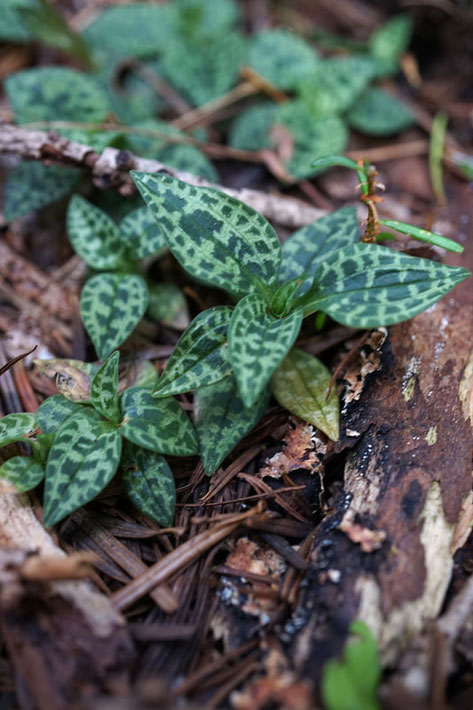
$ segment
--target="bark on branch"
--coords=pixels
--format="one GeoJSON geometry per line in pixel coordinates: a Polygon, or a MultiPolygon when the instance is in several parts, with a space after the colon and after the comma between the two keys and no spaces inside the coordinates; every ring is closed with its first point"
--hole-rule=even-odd
{"type": "Polygon", "coordinates": [[[11,154],[30,160],[40,160],[48,163],[72,166],[89,170],[94,183],[99,189],[116,188],[122,195],[129,196],[135,188],[129,174],[129,170],[138,170],[146,172],[163,172],[193,185],[213,187],[249,205],[273,222],[292,228],[303,226],[323,216],[326,212],[296,199],[249,189],[232,189],[208,181],[190,173],[178,171],[155,160],[145,159],[126,151],[108,147],[100,155],[92,147],[66,139],[54,131],[47,132],[28,129],[7,124],[0,124],[0,153],[11,154]]]}

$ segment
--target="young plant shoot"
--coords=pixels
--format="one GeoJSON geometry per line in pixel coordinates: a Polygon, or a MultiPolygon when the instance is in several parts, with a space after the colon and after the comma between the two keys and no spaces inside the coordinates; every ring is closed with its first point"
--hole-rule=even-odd
{"type": "MultiPolygon", "coordinates": [[[[201,282],[224,289],[233,297],[237,305],[211,308],[197,316],[180,339],[153,393],[158,399],[196,389],[196,425],[204,467],[209,475],[214,472],[235,444],[252,428],[265,409],[271,384],[273,394],[280,404],[320,429],[332,440],[339,438],[339,400],[333,389],[327,398],[331,374],[318,359],[294,347],[304,318],[316,313],[328,315],[337,322],[355,328],[370,328],[398,323],[419,314],[470,275],[467,270],[404,254],[375,243],[380,230],[374,197],[376,171],[369,166],[337,155],[316,162],[317,168],[341,164],[357,170],[363,199],[368,209],[367,229],[361,241],[355,208],[343,208],[295,232],[282,246],[271,224],[251,208],[215,189],[192,186],[168,176],[135,172],[131,175],[155,218],[170,251],[189,274],[201,282]]],[[[462,247],[443,237],[410,226],[410,236],[459,252],[462,247]]],[[[383,224],[405,232],[407,225],[387,221],[383,224]]]]}
{"type": "Polygon", "coordinates": [[[142,384],[126,388],[120,395],[118,388],[119,352],[113,352],[100,367],[79,367],[85,363],[55,361],[51,372],[65,365],[70,373],[75,367],[82,376],[83,390],[74,400],[59,393],[44,400],[36,414],[11,414],[0,420],[0,447],[18,441],[26,441],[32,448],[32,456],[13,456],[0,467],[0,477],[12,484],[12,490],[23,491],[30,490],[44,480],[44,524],[51,526],[92,499],[102,491],[120,468],[122,484],[127,495],[136,506],[152,519],[165,526],[172,524],[175,502],[175,488],[173,475],[163,455],[186,456],[198,454],[196,433],[187,415],[174,398],[157,399],[151,396],[152,386],[142,384]]]}

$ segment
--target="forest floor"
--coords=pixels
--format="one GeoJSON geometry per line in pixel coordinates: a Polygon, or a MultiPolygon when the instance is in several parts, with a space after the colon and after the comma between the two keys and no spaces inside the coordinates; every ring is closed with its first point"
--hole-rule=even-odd
{"type": "MultiPolygon", "coordinates": [[[[467,280],[453,295],[406,324],[365,334],[334,324],[318,333],[306,326],[299,341],[333,370],[339,366],[337,383],[342,401],[341,439],[334,444],[273,402],[256,428],[242,440],[211,480],[196,457],[171,461],[178,491],[174,526],[165,530],[135,509],[114,481],[93,501],[56,526],[50,537],[42,530],[40,500],[32,493],[33,516],[24,513],[24,504],[0,498],[0,652],[0,707],[11,710],[190,708],[283,708],[298,710],[321,707],[319,688],[325,662],[341,655],[352,619],[364,618],[376,637],[384,669],[378,693],[383,709],[468,710],[473,707],[473,505],[471,498],[473,286],[467,280]],[[55,581],[55,571],[25,577],[22,565],[35,546],[55,559],[58,550],[93,553],[92,593],[84,581],[55,581]],[[154,575],[148,587],[140,585],[148,566],[154,575]],[[167,559],[171,567],[164,574],[156,563],[167,559]],[[437,444],[433,446],[424,437],[435,429],[437,444]]],[[[387,190],[380,214],[423,226],[459,240],[466,248],[463,255],[448,255],[447,262],[473,268],[473,186],[444,166],[446,204],[438,204],[429,175],[429,132],[433,116],[441,111],[449,116],[448,141],[472,151],[473,74],[472,10],[454,2],[367,3],[363,0],[277,3],[256,0],[241,4],[248,30],[267,27],[283,20],[300,28],[305,24],[360,39],[395,11],[411,11],[416,26],[408,58],[389,87],[416,112],[417,125],[388,140],[351,133],[349,151],[370,155],[387,190]]],[[[43,351],[57,357],[87,360],[92,350],[79,316],[78,297],[85,273],[83,262],[73,254],[64,231],[66,200],[0,226],[0,364],[37,346],[36,353],[18,362],[0,378],[1,412],[35,411],[42,400],[58,389],[31,361],[43,351]]],[[[270,194],[281,190],[323,211],[358,203],[355,177],[339,168],[284,190],[264,163],[214,158],[220,183],[233,189],[253,188],[270,194]]],[[[128,354],[150,359],[161,372],[178,338],[175,331],[143,321],[128,347],[128,354]]],[[[30,66],[67,61],[58,53],[35,45],[4,45],[0,52],[0,77],[30,66]]],[[[219,302],[215,295],[183,279],[192,310],[219,302]]],[[[408,242],[409,253],[431,257],[432,249],[408,242]]],[[[15,159],[3,156],[0,168],[5,175],[15,159]]],[[[291,232],[287,227],[275,225],[282,240],[291,232]]],[[[74,16],[73,3],[61,3],[70,17],[74,16]]],[[[192,399],[184,398],[186,409],[192,411],[192,399]]]]}

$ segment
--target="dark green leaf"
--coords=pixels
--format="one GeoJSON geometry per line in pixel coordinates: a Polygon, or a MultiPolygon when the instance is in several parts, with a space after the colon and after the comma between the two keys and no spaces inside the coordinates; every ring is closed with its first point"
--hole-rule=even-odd
{"type": "Polygon", "coordinates": [[[4,203],[4,216],[7,221],[11,221],[43,207],[66,196],[76,187],[82,176],[82,171],[77,169],[50,165],[48,166],[38,162],[26,162],[20,161],[8,174],[5,186],[4,203]]]}
{"type": "Polygon", "coordinates": [[[298,36],[285,30],[276,29],[259,32],[252,41],[250,47],[248,61],[249,66],[277,87],[286,90],[297,89],[302,82],[313,74],[316,69],[319,60],[316,52],[311,46],[298,36]]]}
{"type": "Polygon", "coordinates": [[[127,56],[146,57],[162,53],[167,43],[172,42],[174,37],[172,12],[170,7],[149,3],[138,3],[134,4],[114,6],[106,9],[84,30],[83,37],[96,52],[98,56],[127,56]]]}
{"type": "Polygon", "coordinates": [[[373,87],[364,93],[347,115],[350,125],[356,130],[369,135],[390,135],[402,131],[413,124],[413,117],[411,113],[402,103],[379,88],[373,87]]]}
{"type": "Polygon", "coordinates": [[[175,507],[175,484],[172,472],[163,456],[130,444],[126,446],[124,459],[122,462],[124,471],[122,480],[128,496],[141,512],[164,527],[172,525],[175,507]]]}
{"type": "Polygon", "coordinates": [[[30,413],[12,413],[0,418],[0,447],[5,446],[31,434],[38,426],[37,420],[35,415],[30,413]]]}
{"type": "Polygon", "coordinates": [[[195,105],[199,106],[215,99],[230,90],[237,80],[240,67],[244,64],[246,52],[246,44],[244,39],[237,31],[215,34],[204,42],[187,37],[178,38],[174,41],[167,42],[162,64],[162,71],[168,81],[174,86],[195,105]]]}
{"type": "Polygon", "coordinates": [[[78,414],[65,420],[58,430],[49,454],[46,470],[46,478],[44,496],[44,524],[49,527],[89,501],[102,491],[115,474],[120,458],[122,441],[118,429],[111,424],[103,421],[98,413],[91,409],[83,408],[78,414]]]}
{"type": "Polygon", "coordinates": [[[455,241],[436,233],[431,232],[405,223],[394,220],[385,220],[380,220],[380,223],[401,233],[410,235],[413,238],[445,249],[454,252],[460,253],[464,251],[463,247],[455,241]]]}
{"type": "Polygon", "coordinates": [[[301,298],[307,314],[320,309],[342,324],[358,328],[367,328],[391,325],[408,319],[424,310],[437,301],[455,286],[469,276],[470,272],[463,268],[450,266],[396,252],[380,245],[361,243],[331,253],[317,269],[311,289],[301,298]]]}
{"type": "Polygon", "coordinates": [[[57,66],[29,69],[10,75],[5,81],[5,90],[17,123],[48,121],[100,122],[104,120],[109,110],[107,98],[93,78],[72,69],[57,66]]]}
{"type": "Polygon", "coordinates": [[[231,367],[228,355],[228,337],[227,333],[233,309],[226,306],[218,306],[200,313],[192,322],[178,342],[159,381],[155,391],[156,397],[164,397],[188,391],[211,384],[231,374],[231,367]]]}
{"type": "Polygon", "coordinates": [[[27,27],[25,27],[18,9],[19,6],[29,5],[33,7],[37,6],[36,0],[0,0],[0,15],[1,19],[0,28],[0,40],[8,42],[18,42],[30,39],[31,34],[27,27]]]}
{"type": "MultiPolygon", "coordinates": [[[[13,485],[16,492],[22,492],[30,490],[36,487],[42,480],[44,476],[44,466],[32,457],[26,456],[16,456],[9,459],[0,466],[0,479],[4,479],[13,485]]],[[[0,493],[8,491],[2,491],[2,484],[0,480],[0,493]]]]}
{"type": "Polygon", "coordinates": [[[189,324],[190,320],[189,311],[186,299],[181,289],[173,283],[166,282],[149,285],[148,315],[165,326],[181,331],[185,330],[189,324]]]}
{"type": "Polygon", "coordinates": [[[281,259],[281,247],[275,231],[265,219],[250,207],[214,189],[195,187],[167,176],[133,172],[132,176],[143,198],[151,209],[164,233],[169,247],[182,266],[192,275],[200,280],[237,294],[252,292],[270,293],[277,286],[281,259]]]}
{"type": "Polygon", "coordinates": [[[237,383],[235,377],[228,377],[220,381],[200,389],[195,394],[194,401],[195,423],[200,446],[200,450],[205,471],[209,475],[215,472],[225,458],[242,438],[258,423],[266,408],[269,398],[269,388],[252,407],[246,408],[239,395],[237,383]]]}
{"type": "Polygon", "coordinates": [[[250,407],[260,399],[262,393],[273,373],[294,343],[302,324],[302,308],[283,318],[276,318],[269,313],[265,300],[257,294],[250,294],[241,300],[234,310],[228,332],[230,361],[238,384],[239,392],[245,407],[250,407]]]}
{"type": "Polygon", "coordinates": [[[91,384],[91,402],[96,411],[109,420],[116,424],[120,421],[121,415],[118,396],[118,379],[119,353],[117,351],[111,354],[97,372],[94,377],[91,384]]]}
{"type": "Polygon", "coordinates": [[[309,107],[314,116],[332,116],[338,113],[342,113],[349,109],[374,76],[374,70],[372,60],[357,56],[329,58],[319,62],[313,74],[304,81],[300,88],[300,95],[309,107]]]}
{"type": "MultiPolygon", "coordinates": [[[[331,252],[359,241],[360,233],[355,207],[345,207],[315,221],[292,234],[282,245],[283,256],[280,277],[282,282],[296,277],[306,272],[312,281],[316,268],[331,252]]],[[[310,282],[306,282],[300,292],[304,293],[310,286],[310,282]]]]}
{"type": "Polygon", "coordinates": [[[42,402],[36,414],[38,425],[45,434],[54,434],[62,423],[69,417],[77,413],[80,409],[80,405],[67,399],[61,394],[57,394],[49,397],[42,402]]]}
{"type": "Polygon", "coordinates": [[[245,150],[256,151],[266,148],[273,148],[270,136],[270,130],[271,126],[277,123],[277,118],[279,109],[277,105],[273,103],[267,103],[254,106],[239,113],[232,123],[228,141],[231,146],[245,150]]]}
{"type": "Polygon", "coordinates": [[[317,358],[304,351],[293,348],[273,375],[272,384],[273,394],[280,405],[307,422],[313,424],[335,442],[339,436],[339,405],[338,396],[335,386],[332,390],[328,400],[326,398],[331,379],[331,373],[317,358]]]}
{"type": "Polygon", "coordinates": [[[294,146],[292,155],[285,166],[289,173],[298,179],[309,177],[317,173],[312,164],[314,159],[329,154],[344,152],[347,142],[348,132],[344,122],[336,115],[316,117],[304,101],[300,100],[294,100],[282,104],[278,116],[278,122],[287,127],[294,140],[294,146]]]}
{"type": "Polygon", "coordinates": [[[100,360],[106,358],[113,350],[121,345],[132,332],[145,313],[148,299],[147,283],[137,274],[98,274],[87,281],[82,291],[80,304],[82,320],[87,331],[93,342],[100,360]]]}
{"type": "Polygon", "coordinates": [[[171,398],[157,400],[152,396],[150,388],[138,387],[131,387],[121,395],[121,405],[123,416],[123,421],[120,427],[120,433],[130,441],[142,447],[159,453],[178,456],[184,456],[195,455],[198,450],[197,441],[194,429],[187,415],[175,399],[171,398]]]}
{"type": "Polygon", "coordinates": [[[407,49],[411,39],[413,28],[413,23],[411,18],[406,14],[390,18],[387,22],[376,29],[371,36],[369,42],[370,53],[376,61],[378,68],[378,74],[381,76],[389,76],[397,71],[399,60],[407,49]]]}
{"type": "Polygon", "coordinates": [[[139,207],[131,212],[122,219],[119,226],[121,240],[126,246],[133,259],[139,260],[156,253],[166,247],[166,244],[164,236],[152,214],[150,209],[146,207],[139,207]]]}
{"type": "Polygon", "coordinates": [[[98,270],[112,270],[120,268],[126,261],[126,249],[121,239],[118,228],[106,213],[79,195],[74,195],[69,204],[67,214],[67,228],[70,241],[75,252],[91,267],[98,270]]]}
{"type": "Polygon", "coordinates": [[[218,0],[217,4],[214,0],[175,0],[171,5],[175,27],[183,36],[197,36],[203,40],[229,30],[235,23],[238,18],[239,13],[237,4],[231,0],[218,0]]]}

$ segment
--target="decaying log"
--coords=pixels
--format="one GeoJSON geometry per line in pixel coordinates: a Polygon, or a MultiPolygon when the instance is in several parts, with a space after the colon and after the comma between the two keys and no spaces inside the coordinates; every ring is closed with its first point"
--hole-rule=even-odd
{"type": "MultiPolygon", "coordinates": [[[[83,697],[104,690],[111,681],[116,682],[124,675],[133,656],[133,647],[122,616],[113,609],[108,599],[87,580],[36,582],[15,575],[4,565],[0,575],[0,624],[1,634],[17,673],[39,710],[67,710],[83,697]]],[[[42,558],[64,560],[66,554],[55,545],[51,537],[36,518],[26,497],[13,494],[2,494],[0,498],[0,548],[5,558],[18,552],[19,557],[29,552],[35,552],[42,558]]]]}
{"type": "Polygon", "coordinates": [[[30,160],[41,160],[49,163],[68,165],[89,170],[94,184],[101,189],[116,187],[123,195],[130,195],[134,189],[129,170],[137,170],[147,172],[163,172],[193,185],[213,187],[247,204],[274,222],[292,228],[303,226],[323,216],[326,212],[296,199],[249,189],[233,189],[209,182],[202,178],[187,172],[178,171],[157,161],[138,157],[127,151],[108,147],[99,155],[92,147],[66,139],[54,131],[47,132],[27,129],[6,124],[0,124],[0,153],[17,155],[30,160]]]}
{"type": "MultiPolygon", "coordinates": [[[[473,522],[472,473],[473,435],[473,286],[468,280],[437,304],[407,323],[392,328],[380,354],[380,370],[368,375],[361,397],[347,406],[342,438],[337,445],[339,452],[349,446],[344,476],[344,486],[335,503],[334,510],[317,529],[309,568],[294,616],[290,655],[299,673],[317,683],[325,660],[341,653],[351,621],[359,617],[370,626],[378,640],[382,663],[387,667],[395,663],[404,647],[440,612],[450,580],[454,553],[465,542],[473,522]]],[[[472,268],[473,249],[455,262],[472,268]]]]}

